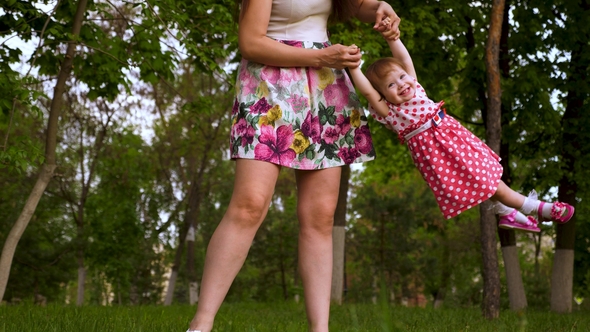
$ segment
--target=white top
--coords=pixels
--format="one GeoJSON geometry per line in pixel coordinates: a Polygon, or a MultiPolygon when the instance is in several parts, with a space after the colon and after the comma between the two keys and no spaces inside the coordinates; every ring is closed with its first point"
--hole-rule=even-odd
{"type": "Polygon", "coordinates": [[[332,7],[332,0],[273,0],[270,20],[267,30],[267,36],[274,39],[320,42],[328,41],[327,27],[327,23],[332,7]]]}

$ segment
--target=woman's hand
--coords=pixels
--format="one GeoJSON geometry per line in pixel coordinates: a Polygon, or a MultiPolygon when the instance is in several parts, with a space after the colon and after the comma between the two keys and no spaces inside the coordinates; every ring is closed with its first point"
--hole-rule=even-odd
{"type": "Polygon", "coordinates": [[[401,20],[390,5],[386,2],[380,1],[376,12],[374,29],[381,33],[386,40],[395,40],[399,39],[400,35],[399,25],[401,20]]]}
{"type": "MultiPolygon", "coordinates": [[[[379,25],[380,31],[382,35],[388,42],[392,42],[398,40],[400,36],[400,33],[399,28],[395,29],[392,28],[394,24],[389,17],[387,17],[383,19],[379,25]]],[[[398,21],[396,25],[398,28],[400,20],[398,16],[398,21]]]]}
{"type": "Polygon", "coordinates": [[[361,60],[361,53],[359,48],[355,45],[346,46],[339,44],[335,44],[323,49],[320,57],[321,63],[321,67],[327,67],[339,69],[350,68],[354,68],[360,66],[361,60]]]}

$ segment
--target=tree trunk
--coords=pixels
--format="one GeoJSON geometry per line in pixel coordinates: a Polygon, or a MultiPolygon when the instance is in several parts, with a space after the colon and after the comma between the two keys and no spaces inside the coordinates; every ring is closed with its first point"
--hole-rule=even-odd
{"type": "MultiPolygon", "coordinates": [[[[183,224],[183,228],[186,232],[181,232],[180,237],[179,246],[176,253],[165,299],[164,305],[171,305],[173,294],[181,258],[184,241],[187,241],[187,273],[189,285],[189,302],[192,304],[198,302],[198,284],[194,261],[194,232],[197,220],[200,210],[200,205],[204,191],[209,190],[209,187],[203,189],[203,178],[209,162],[208,155],[212,148],[213,139],[207,140],[202,152],[201,161],[198,171],[194,171],[191,180],[188,197],[188,205],[183,224]],[[192,229],[192,236],[189,237],[190,233],[189,229],[192,229]]],[[[189,165],[195,165],[194,160],[190,160],[189,165]]],[[[216,136],[217,130],[212,135],[216,136]]]]}
{"type": "MultiPolygon", "coordinates": [[[[103,124],[101,130],[95,140],[94,145],[93,156],[89,163],[90,165],[87,173],[85,166],[88,162],[85,160],[84,145],[84,141],[81,133],[79,155],[80,160],[79,165],[81,177],[80,180],[81,192],[78,203],[76,201],[77,209],[76,214],[74,218],[77,228],[76,242],[78,247],[77,251],[78,276],[77,299],[76,303],[79,307],[84,304],[84,299],[85,285],[87,270],[85,267],[84,257],[86,240],[85,235],[85,206],[90,190],[91,185],[98,160],[99,155],[105,139],[107,135],[107,131],[110,121],[111,116],[107,116],[107,122],[103,124]]],[[[80,127],[83,128],[83,123],[80,121],[80,127]]]]}
{"type": "MultiPolygon", "coordinates": [[[[27,200],[19,217],[11,230],[3,247],[2,254],[0,258],[0,302],[2,301],[5,292],[16,247],[21,237],[37,207],[38,203],[55,171],[56,163],[55,152],[57,141],[58,122],[63,102],[63,96],[66,81],[70,75],[76,46],[76,42],[72,39],[68,44],[65,57],[60,69],[54,89],[54,95],[50,106],[45,149],[45,160],[40,170],[36,183],[27,200]]],[[[84,14],[86,10],[87,0],[79,0],[75,16],[73,19],[72,36],[76,37],[79,35],[84,18],[84,14]]]]}
{"type": "MultiPolygon", "coordinates": [[[[587,92],[583,89],[587,86],[588,78],[587,69],[590,63],[587,56],[590,52],[590,46],[587,42],[587,35],[577,39],[576,45],[572,45],[571,59],[567,82],[568,86],[567,103],[565,112],[560,124],[563,130],[561,155],[563,175],[559,182],[558,200],[575,206],[578,189],[578,185],[575,179],[582,175],[576,172],[587,172],[584,167],[580,167],[576,157],[582,150],[582,143],[586,143],[581,133],[587,132],[588,128],[584,128],[584,118],[588,112],[584,110],[587,92]]],[[[576,219],[575,215],[568,223],[556,226],[556,249],[552,274],[551,291],[551,310],[556,312],[565,313],[571,312],[573,300],[572,288],[573,284],[573,259],[574,255],[576,219]]],[[[584,1],[578,5],[580,11],[590,11],[590,5],[589,1],[584,1]]]]}
{"type": "Polygon", "coordinates": [[[283,294],[283,298],[285,301],[288,300],[289,296],[289,291],[287,277],[287,268],[285,265],[285,251],[283,247],[283,243],[282,242],[279,244],[280,248],[280,261],[279,265],[280,265],[281,286],[283,294]]]}
{"type": "Polygon", "coordinates": [[[79,250],[77,254],[78,273],[78,277],[77,294],[76,305],[79,306],[83,305],[84,301],[85,286],[86,270],[84,266],[84,262],[83,251],[79,250]]]}
{"type": "MultiPolygon", "coordinates": [[[[204,146],[201,155],[199,168],[194,171],[191,181],[189,197],[185,223],[189,225],[189,229],[192,229],[193,237],[187,239],[187,273],[189,284],[189,302],[191,305],[198,302],[199,295],[198,288],[199,286],[194,262],[195,260],[194,254],[195,244],[194,232],[196,228],[198,216],[199,218],[201,203],[204,192],[210,188],[204,188],[204,177],[210,161],[209,156],[213,146],[213,139],[208,139],[204,146]]],[[[216,138],[220,126],[217,127],[212,136],[216,138]]],[[[209,90],[212,95],[213,88],[211,86],[209,90]]],[[[212,82],[212,77],[209,77],[210,85],[212,82]]]]}
{"type": "MultiPolygon", "coordinates": [[[[173,293],[175,289],[175,285],[178,275],[178,266],[174,265],[173,265],[169,279],[167,286],[165,299],[164,300],[164,306],[168,306],[172,304],[173,297],[173,293]]],[[[178,250],[177,248],[177,252],[178,254],[178,250]]]]}
{"type": "Polygon", "coordinates": [[[333,268],[331,296],[331,301],[336,304],[342,304],[343,296],[344,257],[345,253],[345,226],[334,226],[332,235],[334,248],[333,249],[333,268]]]}
{"type": "Polygon", "coordinates": [[[573,273],[574,251],[570,249],[556,249],[554,256],[551,284],[551,310],[558,313],[569,313],[572,311],[573,295],[573,273]]]}
{"type": "MultiPolygon", "coordinates": [[[[511,310],[517,311],[525,309],[528,305],[526,294],[524,288],[520,266],[518,249],[516,245],[515,231],[498,228],[497,229],[501,245],[507,284],[507,289],[511,310]]],[[[510,171],[507,153],[507,145],[502,145],[502,164],[504,168],[504,173],[502,177],[503,180],[509,187],[511,182],[510,177],[510,171]]]]}
{"type": "MultiPolygon", "coordinates": [[[[494,0],[490,17],[490,26],[486,49],[486,65],[488,89],[487,112],[485,120],[486,126],[486,139],[488,146],[498,154],[500,153],[501,131],[501,94],[499,60],[499,48],[504,11],[504,0],[494,0]]],[[[481,235],[483,262],[483,270],[484,288],[482,308],[484,317],[488,319],[494,319],[499,317],[500,303],[500,287],[496,245],[496,221],[494,213],[490,210],[491,204],[490,200],[481,204],[481,235]]]]}
{"type": "Polygon", "coordinates": [[[194,250],[195,238],[195,226],[199,208],[198,207],[200,203],[199,193],[200,189],[200,182],[197,178],[197,173],[194,173],[191,181],[187,210],[185,216],[185,224],[188,225],[188,231],[185,239],[186,243],[187,253],[186,257],[187,261],[187,274],[189,285],[189,303],[192,305],[198,301],[198,284],[196,278],[194,250]]]}
{"type": "MultiPolygon", "coordinates": [[[[516,240],[515,231],[498,228],[498,233],[502,250],[502,254],[507,282],[507,289],[511,310],[518,311],[524,309],[528,306],[518,256],[518,250],[516,246],[516,240]]],[[[510,79],[510,59],[508,42],[510,25],[509,20],[510,1],[507,0],[504,6],[504,12],[502,22],[502,28],[500,40],[500,44],[499,65],[502,79],[510,79]]],[[[510,187],[512,183],[510,164],[509,144],[501,141],[500,150],[501,163],[503,167],[503,174],[502,179],[506,185],[510,187]]],[[[501,109],[503,115],[512,113],[510,107],[502,104],[501,109]]],[[[501,122],[502,127],[509,125],[508,117],[502,116],[501,122]]]]}
{"type": "Polygon", "coordinates": [[[44,191],[53,175],[56,165],[49,165],[45,164],[41,168],[37,181],[19,217],[8,235],[3,247],[2,254],[0,258],[0,302],[2,301],[9,276],[12,261],[16,247],[29,222],[44,191]]]}
{"type": "MultiPolygon", "coordinates": [[[[511,246],[502,246],[502,251],[505,267],[507,286],[510,305],[510,310],[519,311],[524,309],[528,306],[521,273],[519,261],[519,253],[516,244],[511,246]]],[[[514,231],[512,231],[512,235],[514,235],[514,231]]]]}
{"type": "Polygon", "coordinates": [[[372,282],[371,286],[372,290],[371,303],[375,304],[379,303],[377,302],[379,290],[378,285],[378,276],[377,269],[373,267],[371,268],[372,272],[372,282]]]}
{"type": "MultiPolygon", "coordinates": [[[[576,218],[575,215],[568,223],[556,226],[556,241],[551,284],[551,295],[550,306],[552,311],[560,313],[569,313],[572,311],[573,295],[573,270],[575,238],[575,226],[576,218]]],[[[558,193],[558,200],[575,206],[577,189],[577,185],[574,181],[567,177],[569,172],[572,178],[575,177],[575,157],[571,151],[578,151],[579,142],[575,132],[564,128],[563,141],[565,146],[562,153],[563,163],[565,170],[564,175],[560,182],[558,193]]],[[[570,91],[567,98],[568,102],[562,123],[562,128],[573,127],[571,130],[576,127],[575,122],[582,117],[583,108],[582,104],[584,100],[575,98],[577,93],[570,91]]],[[[574,53],[572,56],[572,63],[576,60],[574,53]]],[[[577,130],[583,130],[581,127],[577,130]]]]}
{"type": "Polygon", "coordinates": [[[196,277],[194,259],[195,230],[193,224],[191,223],[186,239],[187,243],[187,269],[189,277],[189,302],[191,305],[195,304],[198,300],[198,282],[196,281],[196,277]]]}
{"type": "Polygon", "coordinates": [[[481,217],[480,224],[481,229],[482,261],[482,272],[484,284],[483,294],[482,309],[483,316],[488,319],[494,319],[499,317],[500,307],[500,283],[498,262],[497,253],[496,228],[496,218],[491,208],[491,203],[489,200],[484,202],[480,206],[480,213],[481,217]]]}
{"type": "Polygon", "coordinates": [[[170,277],[168,282],[165,299],[164,301],[164,305],[167,306],[172,304],[176,281],[178,276],[178,272],[180,267],[185,240],[188,232],[188,228],[184,224],[183,227],[179,233],[179,241],[178,246],[176,250],[175,257],[171,271],[170,277]]]}
{"type": "MultiPolygon", "coordinates": [[[[84,185],[84,182],[82,178],[83,193],[81,197],[81,200],[78,205],[78,209],[77,214],[75,217],[77,228],[76,240],[77,252],[78,277],[77,294],[76,306],[82,306],[84,303],[85,283],[86,279],[86,270],[84,262],[84,241],[85,243],[84,234],[84,202],[86,197],[84,193],[89,189],[84,185]]],[[[82,174],[84,174],[83,169],[82,170],[82,174]]]]}
{"type": "Polygon", "coordinates": [[[442,258],[442,262],[441,281],[437,292],[435,297],[433,307],[436,308],[442,308],[446,295],[447,289],[452,272],[450,258],[451,258],[449,245],[447,241],[446,235],[442,229],[443,235],[442,237],[444,245],[442,258]]]}
{"type": "Polygon", "coordinates": [[[342,168],[338,201],[334,217],[333,238],[333,270],[332,277],[331,300],[333,303],[342,304],[344,270],[345,252],[345,230],[348,192],[350,175],[351,172],[349,164],[342,167],[342,168]]]}

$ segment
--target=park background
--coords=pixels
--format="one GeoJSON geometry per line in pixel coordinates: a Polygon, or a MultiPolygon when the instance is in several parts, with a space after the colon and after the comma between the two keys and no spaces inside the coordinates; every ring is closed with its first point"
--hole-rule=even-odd
{"type": "MultiPolygon", "coordinates": [[[[207,242],[222,216],[231,194],[233,162],[228,160],[230,115],[238,56],[234,1],[203,0],[94,1],[90,0],[28,1],[4,0],[0,9],[0,238],[3,248],[0,263],[0,298],[3,304],[118,305],[195,305],[207,242]]],[[[576,215],[567,225],[542,224],[538,235],[481,227],[490,216],[485,204],[450,220],[444,220],[431,194],[396,135],[369,119],[378,158],[359,167],[344,168],[334,233],[335,257],[333,300],[335,304],[384,304],[439,308],[483,308],[483,316],[495,318],[499,309],[521,310],[527,308],[564,313],[588,309],[590,290],[590,227],[587,221],[590,183],[590,2],[565,0],[547,1],[389,1],[401,18],[401,37],[412,55],[420,80],[433,100],[444,100],[447,111],[484,140],[501,132],[500,151],[506,184],[525,194],[534,189],[543,199],[565,201],[576,206],[576,215]],[[493,66],[486,65],[490,50],[492,11],[504,4],[497,68],[501,81],[501,99],[495,104],[490,91],[493,66]]],[[[229,291],[226,303],[273,302],[301,303],[302,290],[297,271],[297,231],[295,183],[292,171],[282,171],[270,210],[254,241],[246,263],[229,291]]],[[[354,21],[329,24],[332,42],[360,46],[365,64],[390,53],[385,42],[370,24],[354,21]]]]}

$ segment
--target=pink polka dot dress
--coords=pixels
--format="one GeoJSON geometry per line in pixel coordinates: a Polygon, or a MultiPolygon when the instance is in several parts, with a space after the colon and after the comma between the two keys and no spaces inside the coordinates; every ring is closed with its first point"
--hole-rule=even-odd
{"type": "Polygon", "coordinates": [[[477,137],[448,114],[444,117],[438,126],[434,126],[412,137],[406,143],[405,136],[433,118],[438,113],[443,102],[435,103],[428,98],[422,86],[417,84],[416,94],[412,100],[403,104],[396,105],[388,103],[390,113],[385,118],[378,115],[370,108],[373,117],[398,134],[401,142],[407,144],[414,162],[436,197],[439,207],[445,218],[450,219],[490,198],[496,191],[503,171],[499,156],[477,137]]]}

